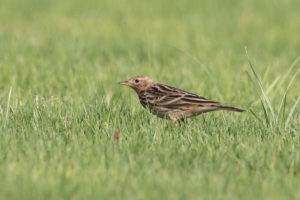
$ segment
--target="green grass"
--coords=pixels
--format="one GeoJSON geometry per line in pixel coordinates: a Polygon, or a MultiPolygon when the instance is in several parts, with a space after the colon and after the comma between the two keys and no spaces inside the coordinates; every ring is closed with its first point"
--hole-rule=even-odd
{"type": "Polygon", "coordinates": [[[2,0],[0,10],[0,199],[200,199],[300,199],[300,106],[296,105],[300,89],[300,75],[294,76],[299,68],[300,43],[299,39],[300,25],[300,4],[298,0],[277,1],[233,1],[163,0],[141,1],[136,0],[94,1],[67,0],[63,1],[31,0],[24,1],[12,0],[2,0]],[[171,121],[156,118],[141,107],[133,91],[116,83],[137,75],[146,75],[159,82],[178,87],[230,105],[247,109],[245,113],[217,112],[209,113],[190,119],[183,126],[175,127],[171,121]],[[121,129],[119,141],[114,141],[114,133],[121,129]]]}

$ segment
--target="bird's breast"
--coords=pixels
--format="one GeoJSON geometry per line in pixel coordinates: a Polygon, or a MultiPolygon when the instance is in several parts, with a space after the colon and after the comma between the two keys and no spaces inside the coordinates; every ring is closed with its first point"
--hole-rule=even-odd
{"type": "Polygon", "coordinates": [[[151,109],[153,109],[153,108],[155,105],[155,101],[153,101],[153,100],[150,96],[145,93],[142,93],[137,96],[139,96],[139,100],[143,107],[151,109]]]}

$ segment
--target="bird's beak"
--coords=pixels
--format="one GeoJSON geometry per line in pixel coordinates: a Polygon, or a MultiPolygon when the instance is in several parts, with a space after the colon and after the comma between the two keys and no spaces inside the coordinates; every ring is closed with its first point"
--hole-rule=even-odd
{"type": "Polygon", "coordinates": [[[122,81],[117,83],[120,83],[118,84],[130,86],[130,83],[127,81],[122,81]]]}

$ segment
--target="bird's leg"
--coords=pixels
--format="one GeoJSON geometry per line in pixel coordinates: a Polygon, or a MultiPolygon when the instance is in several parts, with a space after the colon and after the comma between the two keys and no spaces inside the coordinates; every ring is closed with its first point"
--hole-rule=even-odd
{"type": "Polygon", "coordinates": [[[177,128],[180,124],[181,123],[177,120],[173,120],[174,123],[177,128]]]}
{"type": "Polygon", "coordinates": [[[173,118],[170,119],[174,122],[174,123],[176,127],[180,126],[184,123],[186,123],[186,119],[184,118],[179,119],[173,118]]]}
{"type": "Polygon", "coordinates": [[[176,127],[177,127],[179,123],[178,124],[178,119],[177,119],[174,117],[170,116],[170,118],[174,123],[176,127]]]}
{"type": "Polygon", "coordinates": [[[185,122],[186,124],[186,118],[182,118],[178,120],[178,123],[180,126],[184,124],[185,122]]]}

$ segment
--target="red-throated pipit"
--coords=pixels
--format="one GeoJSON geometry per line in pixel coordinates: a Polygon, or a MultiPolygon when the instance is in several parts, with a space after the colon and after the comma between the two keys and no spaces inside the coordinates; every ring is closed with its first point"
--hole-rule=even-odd
{"type": "Polygon", "coordinates": [[[232,107],[222,105],[218,102],[209,100],[205,98],[192,93],[187,92],[183,90],[169,86],[157,83],[149,78],[142,76],[138,76],[126,81],[119,82],[119,84],[126,85],[130,87],[135,90],[143,107],[148,108],[150,112],[162,118],[167,118],[172,120],[175,122],[179,120],[183,121],[186,118],[192,117],[206,112],[214,111],[219,110],[223,110],[239,112],[243,112],[244,110],[232,107]]]}

